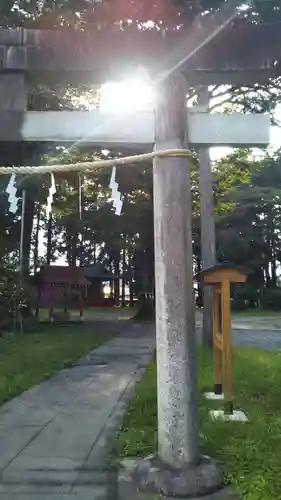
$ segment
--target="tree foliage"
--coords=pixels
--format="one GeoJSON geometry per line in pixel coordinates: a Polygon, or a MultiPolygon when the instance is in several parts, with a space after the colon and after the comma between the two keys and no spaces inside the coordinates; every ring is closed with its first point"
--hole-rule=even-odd
{"type": "MultiPolygon", "coordinates": [[[[111,209],[109,187],[110,169],[83,174],[83,211],[78,207],[78,174],[56,175],[57,192],[53,206],[52,218],[48,220],[44,209],[50,177],[24,180],[28,193],[25,218],[24,263],[26,275],[43,263],[51,263],[61,256],[70,265],[100,262],[107,271],[123,274],[125,283],[131,283],[131,294],[152,293],[154,289],[153,200],[152,166],[145,163],[119,168],[117,172],[118,181],[124,198],[124,209],[121,217],[117,217],[111,209]]],[[[281,181],[280,172],[281,154],[259,161],[249,158],[249,151],[239,150],[215,164],[214,172],[214,191],[216,211],[217,251],[218,258],[242,264],[252,270],[248,285],[234,297],[239,306],[276,303],[276,289],[278,293],[281,246],[280,240],[281,222],[280,211],[281,181]]],[[[121,20],[132,19],[139,23],[151,19],[159,25],[183,22],[191,26],[196,16],[221,7],[223,0],[202,1],[164,0],[139,2],[110,0],[98,4],[85,0],[21,0],[17,1],[3,0],[0,6],[1,25],[7,27],[21,26],[47,29],[71,26],[81,30],[87,24],[106,22],[110,34],[110,25],[121,20]]],[[[273,112],[280,99],[280,77],[250,86],[215,87],[211,90],[217,105],[244,111],[273,112]]],[[[6,144],[0,144],[1,160],[4,164],[61,163],[102,158],[106,152],[72,147],[69,151],[57,146],[49,146],[21,144],[15,149],[6,144]]],[[[31,110],[73,109],[81,105],[76,98],[88,91],[88,98],[94,98],[90,88],[72,89],[68,87],[53,86],[43,83],[30,88],[28,106],[31,110]]],[[[7,195],[0,196],[1,216],[0,274],[4,272],[10,262],[18,264],[20,220],[19,213],[13,216],[7,211],[7,195]]],[[[192,170],[194,261],[198,271],[201,264],[198,174],[195,157],[192,170]]],[[[240,18],[247,18],[249,22],[280,20],[280,1],[256,0],[250,12],[241,13],[240,18]]],[[[126,155],[125,151],[110,151],[105,154],[109,157],[126,155]]]]}

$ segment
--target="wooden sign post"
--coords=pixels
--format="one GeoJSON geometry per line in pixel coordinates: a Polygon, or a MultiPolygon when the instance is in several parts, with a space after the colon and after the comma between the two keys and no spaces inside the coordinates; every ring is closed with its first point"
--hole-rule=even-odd
{"type": "Polygon", "coordinates": [[[215,400],[220,399],[224,399],[224,410],[211,411],[211,415],[215,418],[221,418],[239,421],[245,421],[248,419],[242,411],[238,411],[233,409],[232,363],[231,324],[230,295],[230,287],[231,283],[245,283],[248,274],[247,271],[233,264],[225,262],[211,267],[204,270],[195,277],[201,280],[203,285],[212,286],[213,304],[213,364],[214,392],[206,393],[206,398],[215,400]]]}

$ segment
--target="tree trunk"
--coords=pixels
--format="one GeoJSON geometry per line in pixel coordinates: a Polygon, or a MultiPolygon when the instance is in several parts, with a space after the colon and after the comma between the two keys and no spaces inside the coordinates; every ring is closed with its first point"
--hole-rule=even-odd
{"type": "Polygon", "coordinates": [[[38,251],[39,239],[40,227],[41,207],[39,203],[37,209],[37,214],[36,229],[34,243],[34,251],[33,256],[34,254],[34,260],[33,264],[34,268],[34,274],[36,273],[38,265],[38,251]]]}
{"type": "Polygon", "coordinates": [[[126,281],[123,277],[122,281],[121,298],[121,305],[124,307],[126,304],[126,281]]]}
{"type": "Polygon", "coordinates": [[[270,263],[266,262],[264,268],[265,274],[265,278],[266,286],[267,288],[270,284],[270,279],[269,264],[270,263]]]}
{"type": "Polygon", "coordinates": [[[272,282],[272,286],[275,287],[277,286],[277,270],[276,251],[276,246],[274,230],[274,224],[272,220],[271,239],[271,268],[272,282]]]}
{"type": "Polygon", "coordinates": [[[24,227],[23,244],[22,248],[23,252],[22,259],[22,273],[24,281],[28,280],[29,274],[30,255],[31,245],[31,240],[33,227],[33,223],[35,214],[35,201],[28,196],[28,191],[27,189],[26,197],[24,217],[24,227]]]}
{"type": "Polygon", "coordinates": [[[97,247],[96,242],[94,242],[93,249],[93,263],[96,264],[97,262],[97,247]]]}
{"type": "MultiPolygon", "coordinates": [[[[196,304],[198,307],[202,307],[203,305],[203,293],[201,281],[200,279],[197,284],[197,291],[198,291],[196,299],[196,304]]],[[[200,273],[202,268],[202,265],[200,256],[197,255],[195,259],[196,261],[195,266],[196,264],[196,273],[194,274],[200,273]]]]}
{"type": "Polygon", "coordinates": [[[271,286],[276,288],[277,284],[277,273],[276,256],[275,243],[274,222],[274,216],[272,209],[273,210],[274,209],[270,208],[269,209],[267,220],[267,240],[270,250],[270,257],[271,279],[271,286]]]}
{"type": "Polygon", "coordinates": [[[277,286],[277,266],[276,262],[275,251],[273,250],[272,260],[271,264],[272,280],[272,286],[275,287],[277,286]]]}
{"type": "Polygon", "coordinates": [[[53,222],[52,214],[50,214],[49,217],[47,231],[47,247],[46,262],[48,266],[51,264],[52,254],[52,220],[53,222]]]}
{"type": "Polygon", "coordinates": [[[80,266],[82,266],[84,262],[84,176],[79,175],[78,178],[78,201],[79,223],[79,233],[81,234],[77,234],[77,247],[79,244],[79,260],[80,266]]]}
{"type": "Polygon", "coordinates": [[[135,277],[134,257],[134,254],[132,250],[130,250],[128,254],[128,268],[130,271],[130,276],[128,284],[129,290],[129,304],[131,308],[134,304],[134,289],[133,280],[135,277]]]}
{"type": "Polygon", "coordinates": [[[130,307],[133,307],[134,305],[134,289],[132,281],[132,280],[131,278],[129,286],[130,302],[130,307]]]}
{"type": "MultiPolygon", "coordinates": [[[[120,281],[119,277],[115,280],[114,287],[114,301],[116,305],[119,305],[120,297],[120,281]]],[[[118,276],[119,276],[120,272],[120,260],[119,258],[114,260],[114,274],[118,276]]]]}
{"type": "Polygon", "coordinates": [[[125,306],[126,304],[126,298],[125,293],[126,285],[126,281],[124,277],[124,273],[126,268],[126,251],[127,250],[123,249],[122,254],[122,283],[121,298],[121,302],[122,306],[125,306]]]}
{"type": "Polygon", "coordinates": [[[114,298],[114,281],[111,280],[110,283],[110,299],[113,300],[114,298]]]}
{"type": "Polygon", "coordinates": [[[71,249],[70,262],[70,266],[72,267],[76,267],[78,245],[76,244],[78,243],[77,238],[77,232],[71,239],[71,249]]]}

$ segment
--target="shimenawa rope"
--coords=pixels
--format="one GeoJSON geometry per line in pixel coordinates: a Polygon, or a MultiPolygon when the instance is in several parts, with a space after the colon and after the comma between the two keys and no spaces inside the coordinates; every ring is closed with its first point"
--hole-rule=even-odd
{"type": "Polygon", "coordinates": [[[192,156],[191,151],[183,149],[167,149],[169,150],[158,151],[119,158],[115,158],[106,160],[98,160],[78,163],[32,166],[16,166],[0,167],[0,175],[22,174],[23,175],[35,175],[48,173],[82,171],[90,171],[94,169],[109,167],[113,166],[134,164],[157,158],[170,157],[192,156]]]}

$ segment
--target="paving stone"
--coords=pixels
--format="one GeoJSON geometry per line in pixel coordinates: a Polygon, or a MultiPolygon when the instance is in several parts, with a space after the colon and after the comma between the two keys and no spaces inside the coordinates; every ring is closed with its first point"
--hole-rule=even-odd
{"type": "Polygon", "coordinates": [[[47,492],[43,493],[39,492],[27,493],[0,493],[0,500],[27,500],[31,499],[36,500],[110,500],[106,497],[104,492],[94,492],[90,490],[86,491],[79,492],[73,493],[59,493],[47,492]]]}
{"type": "MultiPolygon", "coordinates": [[[[71,494],[71,499],[79,498],[79,500],[87,500],[88,498],[92,500],[117,500],[116,487],[108,484],[104,485],[86,486],[76,486],[72,489],[71,494]]],[[[134,500],[133,498],[130,500],[134,500]]]]}
{"type": "Polygon", "coordinates": [[[0,440],[0,470],[3,470],[13,459],[15,457],[36,437],[40,431],[40,426],[30,426],[28,427],[24,426],[18,427],[15,425],[9,424],[6,426],[2,425],[1,429],[0,440]]]}
{"type": "Polygon", "coordinates": [[[71,484],[54,485],[50,484],[38,483],[37,484],[31,483],[11,483],[13,484],[7,483],[9,484],[0,484],[0,500],[2,495],[29,494],[31,495],[44,494],[49,494],[49,498],[54,498],[50,495],[55,495],[65,493],[70,493],[72,488],[71,484]]]}
{"type": "Polygon", "coordinates": [[[48,486],[58,486],[62,487],[63,491],[68,491],[72,485],[74,485],[76,478],[77,480],[78,472],[75,470],[60,470],[43,469],[41,470],[37,469],[19,468],[13,467],[5,470],[2,474],[2,486],[7,486],[11,484],[16,485],[38,485],[38,487],[41,485],[45,487],[48,486]]]}

